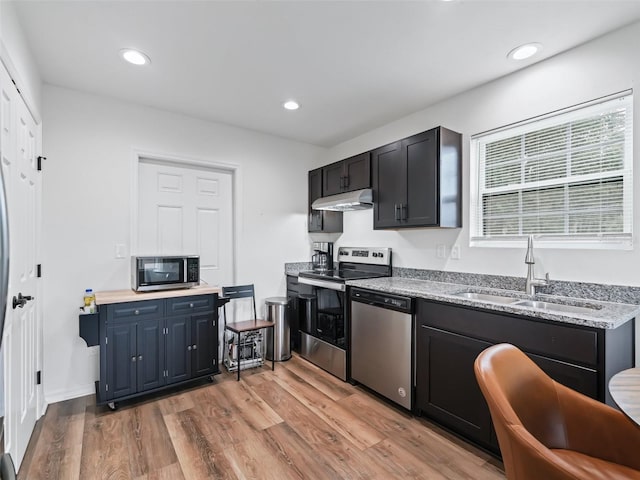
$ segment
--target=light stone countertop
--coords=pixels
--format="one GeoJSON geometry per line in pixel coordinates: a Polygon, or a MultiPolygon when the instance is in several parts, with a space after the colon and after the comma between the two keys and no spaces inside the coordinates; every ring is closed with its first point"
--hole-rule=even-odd
{"type": "Polygon", "coordinates": [[[452,295],[461,292],[471,292],[507,296],[525,300],[534,298],[521,291],[496,289],[461,284],[447,283],[401,277],[386,277],[370,279],[348,281],[346,285],[389,293],[444,302],[459,305],[466,306],[542,319],[603,329],[615,329],[640,314],[640,306],[631,304],[606,302],[587,299],[557,296],[553,295],[537,294],[535,300],[568,305],[587,306],[595,309],[587,313],[568,313],[544,310],[519,305],[498,303],[489,301],[464,298],[452,295]]]}
{"type": "Polygon", "coordinates": [[[96,305],[119,303],[123,302],[138,301],[167,298],[209,294],[217,293],[221,293],[222,288],[202,285],[190,288],[148,292],[136,292],[130,289],[126,290],[104,291],[95,292],[96,305]]]}

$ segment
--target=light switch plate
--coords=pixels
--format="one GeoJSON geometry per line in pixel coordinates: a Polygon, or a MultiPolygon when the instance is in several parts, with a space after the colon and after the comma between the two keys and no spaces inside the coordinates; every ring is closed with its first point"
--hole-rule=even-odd
{"type": "Polygon", "coordinates": [[[450,258],[454,260],[459,260],[460,258],[460,248],[458,245],[454,245],[451,247],[451,251],[450,258]]]}
{"type": "Polygon", "coordinates": [[[442,259],[446,258],[446,245],[444,244],[437,244],[436,247],[436,257],[440,259],[442,259]]]}
{"type": "Polygon", "coordinates": [[[126,254],[126,245],[124,244],[116,244],[115,247],[115,258],[118,259],[125,259],[127,255],[126,254]]]}

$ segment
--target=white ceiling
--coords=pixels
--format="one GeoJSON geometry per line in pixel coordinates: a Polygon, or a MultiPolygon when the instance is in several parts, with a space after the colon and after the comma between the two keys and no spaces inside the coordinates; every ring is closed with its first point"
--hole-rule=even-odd
{"type": "Polygon", "coordinates": [[[45,83],[112,97],[323,146],[331,146],[426,107],[441,100],[568,49],[640,19],[640,1],[519,0],[387,1],[66,1],[16,1],[16,11],[45,83]],[[514,46],[535,41],[545,45],[541,55],[517,64],[505,57],[514,46]],[[138,48],[151,57],[151,66],[137,67],[124,63],[117,52],[124,47],[138,48]],[[282,101],[295,97],[303,106],[295,113],[283,110],[282,101]]]}

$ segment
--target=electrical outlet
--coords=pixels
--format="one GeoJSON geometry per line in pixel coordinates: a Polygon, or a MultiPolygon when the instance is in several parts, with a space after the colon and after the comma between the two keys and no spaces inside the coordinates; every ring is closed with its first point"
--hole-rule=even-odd
{"type": "Polygon", "coordinates": [[[459,260],[460,258],[460,247],[457,245],[453,245],[451,249],[451,251],[450,258],[454,260],[459,260]]]}
{"type": "Polygon", "coordinates": [[[446,258],[446,245],[444,244],[437,244],[436,247],[436,257],[440,259],[442,259],[446,258]]]}

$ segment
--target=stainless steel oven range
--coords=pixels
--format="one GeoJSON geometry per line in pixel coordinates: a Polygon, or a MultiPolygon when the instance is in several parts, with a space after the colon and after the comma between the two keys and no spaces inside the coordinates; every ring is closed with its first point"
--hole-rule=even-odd
{"type": "Polygon", "coordinates": [[[391,265],[392,253],[390,248],[364,247],[340,247],[338,250],[337,267],[331,270],[317,271],[299,271],[298,282],[311,287],[307,294],[300,294],[300,352],[301,356],[345,381],[349,378],[350,354],[348,348],[350,338],[346,280],[352,280],[391,276],[392,269],[391,265]]]}

